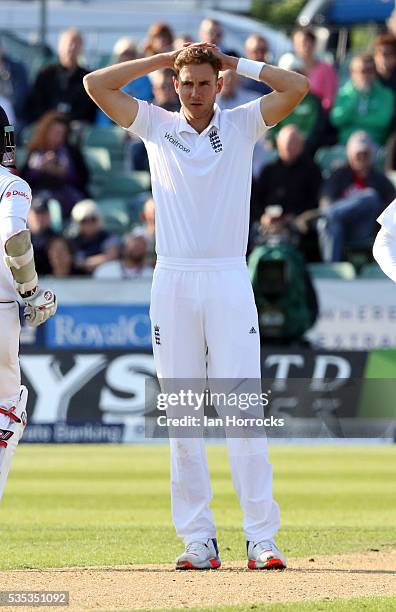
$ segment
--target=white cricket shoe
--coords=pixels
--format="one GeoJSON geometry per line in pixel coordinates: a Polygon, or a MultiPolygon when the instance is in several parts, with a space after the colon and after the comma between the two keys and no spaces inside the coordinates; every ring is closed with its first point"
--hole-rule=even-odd
{"type": "Polygon", "coordinates": [[[286,561],[272,540],[264,540],[259,542],[247,541],[248,567],[250,569],[282,569],[286,568],[286,561]]]}
{"type": "Polygon", "coordinates": [[[185,552],[176,559],[176,569],[188,570],[189,569],[216,569],[220,567],[221,563],[218,550],[217,541],[215,538],[204,541],[196,541],[191,543],[186,546],[185,552]]]}

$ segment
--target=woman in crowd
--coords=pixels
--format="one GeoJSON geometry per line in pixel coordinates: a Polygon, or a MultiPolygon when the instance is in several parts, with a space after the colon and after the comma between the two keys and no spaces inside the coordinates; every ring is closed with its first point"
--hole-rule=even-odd
{"type": "Polygon", "coordinates": [[[79,269],[74,265],[73,258],[74,252],[71,244],[64,236],[55,236],[50,241],[48,247],[48,258],[50,269],[49,274],[58,278],[61,278],[78,275],[85,275],[86,273],[83,269],[79,269]]]}
{"type": "Polygon", "coordinates": [[[67,117],[62,113],[54,111],[49,111],[39,120],[32,136],[27,145],[28,156],[22,172],[23,177],[29,182],[35,195],[44,190],[60,202],[63,216],[67,220],[75,203],[87,196],[88,171],[79,149],[69,143],[69,123],[67,117]]]}
{"type": "Polygon", "coordinates": [[[146,41],[145,42],[143,51],[145,56],[151,56],[160,53],[170,52],[173,48],[174,35],[169,25],[164,22],[155,22],[149,27],[146,41]]]}
{"type": "Polygon", "coordinates": [[[295,53],[300,60],[304,63],[304,71],[310,82],[311,92],[320,98],[324,110],[329,111],[332,106],[337,90],[337,73],[331,65],[318,59],[315,53],[316,41],[316,37],[313,31],[308,28],[300,28],[293,33],[293,44],[295,53]]]}

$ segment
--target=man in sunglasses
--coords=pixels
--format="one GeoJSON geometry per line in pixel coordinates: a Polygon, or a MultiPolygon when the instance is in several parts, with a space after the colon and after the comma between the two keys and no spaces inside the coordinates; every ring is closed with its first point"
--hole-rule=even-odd
{"type": "Polygon", "coordinates": [[[376,169],[374,165],[375,155],[375,147],[367,133],[363,131],[356,131],[348,140],[346,149],[347,155],[347,163],[333,172],[323,186],[320,204],[324,216],[318,221],[319,237],[323,260],[327,262],[337,262],[344,260],[344,250],[346,245],[369,243],[374,235],[375,220],[395,196],[395,190],[393,185],[382,172],[376,169]]]}

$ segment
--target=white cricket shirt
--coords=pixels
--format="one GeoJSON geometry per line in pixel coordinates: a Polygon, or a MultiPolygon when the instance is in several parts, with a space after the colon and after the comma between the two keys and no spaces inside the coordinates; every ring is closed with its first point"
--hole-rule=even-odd
{"type": "Polygon", "coordinates": [[[210,125],[200,134],[188,124],[182,112],[174,113],[140,100],[137,117],[128,130],[142,138],[148,153],[152,183],[152,190],[156,208],[156,253],[161,256],[181,258],[217,258],[240,257],[245,255],[248,238],[253,149],[256,142],[267,129],[260,111],[260,98],[230,110],[220,110],[217,105],[210,125]]]}
{"type": "Polygon", "coordinates": [[[31,202],[31,190],[26,181],[14,175],[6,168],[0,166],[0,302],[16,300],[18,295],[15,289],[12,275],[9,269],[5,264],[4,259],[4,243],[13,232],[26,228],[27,216],[31,202]]]}
{"type": "Polygon", "coordinates": [[[381,214],[377,219],[377,222],[390,234],[396,239],[396,199],[394,199],[384,210],[381,214]]]}

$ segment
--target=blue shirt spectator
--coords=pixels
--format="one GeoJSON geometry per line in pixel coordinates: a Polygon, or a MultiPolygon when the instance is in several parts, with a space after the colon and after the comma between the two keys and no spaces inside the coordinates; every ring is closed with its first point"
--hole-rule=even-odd
{"type": "MultiPolygon", "coordinates": [[[[151,101],[153,100],[153,92],[151,82],[148,76],[146,75],[136,79],[123,88],[124,92],[131,96],[142,100],[151,101]]],[[[138,55],[136,46],[132,38],[126,37],[122,37],[115,43],[112,54],[114,59],[114,63],[118,63],[130,60],[136,59],[138,55]]],[[[113,124],[112,120],[104,113],[98,109],[96,121],[97,125],[109,125],[113,124]]]]}
{"type": "MultiPolygon", "coordinates": [[[[246,58],[256,61],[263,62],[269,62],[269,47],[266,39],[257,33],[253,33],[245,40],[245,54],[246,58]]],[[[273,90],[268,85],[261,81],[258,81],[244,77],[240,77],[240,86],[246,90],[256,92],[258,97],[269,93],[273,90]]]]}

